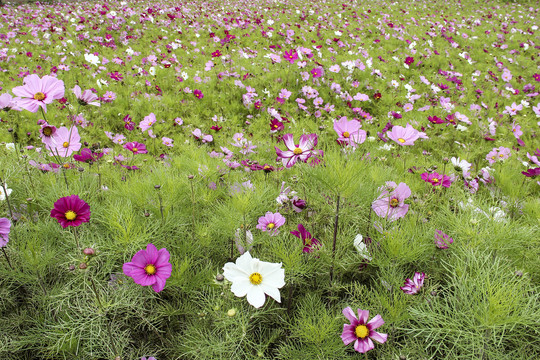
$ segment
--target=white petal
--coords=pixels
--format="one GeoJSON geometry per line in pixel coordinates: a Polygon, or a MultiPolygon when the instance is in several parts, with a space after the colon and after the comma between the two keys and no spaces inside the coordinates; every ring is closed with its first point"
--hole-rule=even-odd
{"type": "Polygon", "coordinates": [[[236,260],[236,264],[239,268],[247,273],[250,273],[248,274],[249,276],[252,272],[252,264],[254,259],[251,256],[249,252],[246,252],[236,260]]]}
{"type": "Polygon", "coordinates": [[[250,282],[248,278],[237,278],[233,283],[231,287],[231,291],[233,292],[235,296],[240,297],[242,297],[246,295],[253,286],[250,282]]]}
{"type": "Polygon", "coordinates": [[[247,295],[247,299],[250,304],[256,308],[259,308],[264,305],[266,299],[265,294],[263,290],[260,286],[254,286],[248,291],[247,295]]]}
{"type": "Polygon", "coordinates": [[[242,278],[248,278],[250,274],[249,274],[241,269],[236,265],[236,264],[228,262],[223,268],[224,270],[223,274],[226,279],[233,282],[237,280],[235,279],[242,278]]]}
{"type": "Polygon", "coordinates": [[[266,284],[264,282],[260,284],[259,287],[261,287],[265,294],[269,295],[271,297],[275,300],[280,303],[281,302],[280,293],[278,289],[272,286],[270,286],[266,284]]]}

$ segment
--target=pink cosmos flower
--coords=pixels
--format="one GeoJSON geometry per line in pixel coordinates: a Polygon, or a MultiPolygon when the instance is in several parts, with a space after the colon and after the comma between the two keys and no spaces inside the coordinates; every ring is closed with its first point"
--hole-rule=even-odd
{"type": "Polygon", "coordinates": [[[83,200],[78,197],[78,195],[70,195],[72,196],[62,197],[55,202],[50,214],[51,217],[56,218],[62,227],[65,228],[68,226],[76,227],[80,225],[84,222],[89,222],[91,213],[89,205],[83,200]]]}
{"type": "Polygon", "coordinates": [[[277,154],[278,160],[282,160],[283,165],[289,168],[293,166],[297,160],[304,161],[305,163],[310,156],[314,155],[313,150],[317,144],[318,138],[316,134],[302,135],[299,140],[299,146],[295,145],[293,135],[294,134],[287,134],[283,135],[283,140],[287,149],[285,152],[276,147],[275,148],[277,154]]]}
{"type": "Polygon", "coordinates": [[[298,59],[298,55],[296,51],[297,50],[291,49],[289,52],[285,51],[283,57],[284,59],[292,64],[294,64],[295,60],[298,59]]]}
{"type": "Polygon", "coordinates": [[[124,148],[130,151],[134,154],[143,154],[148,153],[148,150],[146,148],[145,144],[140,143],[136,142],[129,142],[124,145],[124,148]]]}
{"type": "Polygon", "coordinates": [[[82,146],[80,142],[81,139],[76,126],[74,126],[70,129],[63,127],[57,129],[53,136],[51,145],[49,148],[53,155],[57,155],[61,157],[69,157],[74,152],[78,151],[82,146]]]}
{"type": "Polygon", "coordinates": [[[378,198],[372,203],[372,208],[376,214],[380,217],[386,218],[391,221],[394,221],[405,216],[408,211],[409,205],[404,203],[404,200],[408,198],[411,194],[410,188],[404,183],[397,185],[393,182],[387,182],[386,187],[378,198]]]}
{"type": "Polygon", "coordinates": [[[399,125],[393,126],[391,130],[387,134],[388,138],[396,142],[399,146],[413,145],[416,140],[421,137],[421,133],[415,129],[408,123],[405,128],[399,125]]]}
{"type": "Polygon", "coordinates": [[[415,295],[413,294],[419,293],[418,292],[423,285],[424,281],[425,275],[422,271],[422,273],[415,272],[415,273],[412,280],[408,278],[405,281],[404,286],[403,286],[399,288],[406,294],[415,295]]]}
{"type": "Polygon", "coordinates": [[[522,132],[521,127],[520,125],[513,122],[512,126],[512,130],[513,134],[514,135],[516,139],[519,139],[523,134],[523,130],[522,132]]]}
{"type": "Polygon", "coordinates": [[[441,186],[445,187],[449,188],[451,184],[451,180],[450,177],[444,174],[439,174],[435,172],[431,173],[422,173],[421,178],[425,181],[430,183],[434,186],[438,186],[443,185],[441,186]]]}
{"type": "Polygon", "coordinates": [[[167,279],[171,276],[172,270],[172,266],[169,261],[170,255],[166,248],[163,248],[158,251],[156,247],[150,243],[144,251],[144,249],[137,252],[133,257],[131,262],[128,262],[123,265],[123,271],[125,275],[133,278],[134,282],[142,286],[148,286],[152,285],[154,291],[159,292],[164,289],[167,279]]]}
{"type": "Polygon", "coordinates": [[[375,330],[384,324],[384,321],[379,314],[368,322],[367,321],[369,317],[369,311],[358,309],[358,319],[355,315],[351,307],[346,307],[342,312],[345,317],[350,321],[350,324],[344,324],[343,331],[341,337],[345,345],[347,345],[354,342],[354,350],[361,353],[365,353],[370,350],[374,349],[373,339],[381,344],[387,341],[387,334],[378,333],[375,330]]]}
{"type": "Polygon", "coordinates": [[[79,104],[84,105],[82,106],[89,105],[100,106],[100,104],[98,100],[98,96],[95,94],[90,90],[85,90],[85,91],[81,93],[81,88],[77,85],[75,85],[75,86],[72,90],[78,100],[79,104]]]}
{"type": "Polygon", "coordinates": [[[8,111],[11,110],[21,111],[22,110],[17,104],[17,98],[13,98],[10,93],[6,93],[1,95],[0,96],[0,110],[8,111]]]}
{"type": "Polygon", "coordinates": [[[44,112],[48,112],[46,105],[50,104],[56,99],[60,99],[64,97],[65,90],[63,81],[57,79],[57,78],[47,75],[40,79],[38,75],[32,74],[24,78],[23,82],[23,86],[16,87],[11,91],[17,96],[21,98],[17,100],[17,105],[24,109],[34,113],[41,107],[44,112]]]}
{"type": "Polygon", "coordinates": [[[348,121],[346,116],[342,116],[339,121],[334,121],[334,129],[339,137],[337,140],[338,143],[348,145],[355,147],[359,144],[362,144],[366,139],[367,135],[366,131],[360,129],[361,125],[359,121],[354,119],[350,121],[348,121]]]}
{"type": "Polygon", "coordinates": [[[317,239],[313,238],[311,234],[304,228],[303,224],[299,224],[298,227],[298,231],[291,231],[290,233],[296,237],[302,239],[304,245],[303,252],[306,253],[310,253],[317,249],[321,244],[320,243],[317,239]]]}
{"type": "Polygon", "coordinates": [[[453,239],[448,235],[440,230],[436,230],[434,235],[435,239],[435,245],[440,249],[448,249],[449,245],[453,243],[453,239]]]}
{"type": "Polygon", "coordinates": [[[201,130],[197,128],[192,133],[194,137],[198,140],[202,141],[202,143],[211,142],[213,141],[213,136],[208,134],[203,134],[201,130]]]}
{"type": "Polygon", "coordinates": [[[258,219],[258,225],[255,227],[265,232],[268,231],[271,236],[275,236],[279,234],[278,228],[284,224],[286,220],[281,214],[277,212],[278,213],[267,212],[266,214],[258,219]]]}
{"type": "Polygon", "coordinates": [[[173,139],[166,137],[162,137],[162,141],[163,145],[164,145],[168,147],[172,147],[174,146],[173,141],[173,139]]]}
{"type": "Polygon", "coordinates": [[[150,113],[148,116],[144,117],[143,122],[142,120],[139,124],[139,128],[140,128],[142,132],[144,132],[150,128],[155,122],[156,124],[156,117],[154,113],[150,113]]]}
{"type": "Polygon", "coordinates": [[[7,218],[0,218],[0,248],[6,246],[9,240],[9,236],[11,225],[11,221],[7,218]]]}
{"type": "Polygon", "coordinates": [[[323,71],[322,67],[316,67],[311,70],[311,75],[312,73],[313,78],[318,78],[323,76],[323,71]]]}
{"type": "Polygon", "coordinates": [[[194,95],[199,99],[205,98],[204,97],[204,95],[201,90],[195,89],[193,92],[194,95]]]}
{"type": "Polygon", "coordinates": [[[41,127],[39,133],[40,131],[40,137],[42,141],[46,146],[48,148],[49,148],[53,147],[54,139],[57,129],[55,126],[50,125],[46,123],[44,123],[41,127]]]}

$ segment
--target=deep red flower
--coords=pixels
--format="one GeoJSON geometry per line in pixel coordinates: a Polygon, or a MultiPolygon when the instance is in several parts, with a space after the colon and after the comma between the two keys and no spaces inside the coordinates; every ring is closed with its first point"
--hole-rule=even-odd
{"type": "Polygon", "coordinates": [[[76,227],[80,225],[84,222],[89,222],[90,218],[90,206],[83,200],[78,197],[78,195],[70,195],[72,196],[63,197],[59,199],[54,203],[54,207],[51,211],[50,216],[57,219],[60,224],[63,228],[70,226],[76,227]]]}
{"type": "Polygon", "coordinates": [[[303,224],[299,224],[298,227],[298,231],[291,231],[290,233],[296,237],[302,239],[304,245],[303,252],[308,253],[310,253],[317,249],[321,245],[319,241],[317,239],[313,238],[311,234],[304,228],[303,224]]]}
{"type": "Polygon", "coordinates": [[[540,167],[536,167],[538,168],[533,168],[529,169],[526,171],[522,171],[522,174],[528,177],[535,177],[539,175],[540,175],[540,167]]]}

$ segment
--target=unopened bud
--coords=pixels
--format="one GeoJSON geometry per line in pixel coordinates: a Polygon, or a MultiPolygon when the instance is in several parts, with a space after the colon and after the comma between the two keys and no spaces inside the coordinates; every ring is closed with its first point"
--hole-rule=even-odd
{"type": "Polygon", "coordinates": [[[188,179],[191,179],[189,180],[194,179],[194,175],[190,175],[192,174],[188,175],[188,179]]]}
{"type": "Polygon", "coordinates": [[[95,254],[95,250],[92,248],[85,248],[83,251],[84,254],[90,256],[96,255],[95,254]]]}
{"type": "Polygon", "coordinates": [[[224,275],[222,274],[217,274],[216,276],[216,280],[221,282],[222,281],[224,280],[224,275]]]}
{"type": "Polygon", "coordinates": [[[85,263],[80,263],[79,268],[79,269],[83,270],[87,268],[87,264],[85,263]]]}

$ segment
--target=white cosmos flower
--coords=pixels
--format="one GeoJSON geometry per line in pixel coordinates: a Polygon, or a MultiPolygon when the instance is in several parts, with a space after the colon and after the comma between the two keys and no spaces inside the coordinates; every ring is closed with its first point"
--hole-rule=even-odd
{"type": "MultiPolygon", "coordinates": [[[[0,201],[4,201],[6,199],[6,195],[2,186],[0,186],[0,201]]],[[[9,189],[6,183],[4,183],[5,189],[6,187],[7,195],[8,196],[10,196],[11,192],[12,194],[12,189],[9,189]]]]}
{"type": "Polygon", "coordinates": [[[263,306],[268,295],[278,302],[281,302],[279,289],[285,285],[284,277],[285,273],[281,263],[274,263],[264,262],[252,257],[248,251],[236,259],[236,263],[229,262],[223,267],[224,271],[223,274],[226,279],[232,282],[231,290],[235,296],[240,297],[247,296],[247,301],[256,308],[263,306]]]}
{"type": "Polygon", "coordinates": [[[93,54],[90,54],[88,53],[84,55],[86,61],[93,65],[97,65],[101,63],[100,62],[99,57],[93,54]]]}
{"type": "Polygon", "coordinates": [[[363,237],[361,234],[357,234],[354,240],[354,245],[357,250],[363,258],[369,261],[373,260],[372,259],[366,245],[363,241],[363,237]]]}

